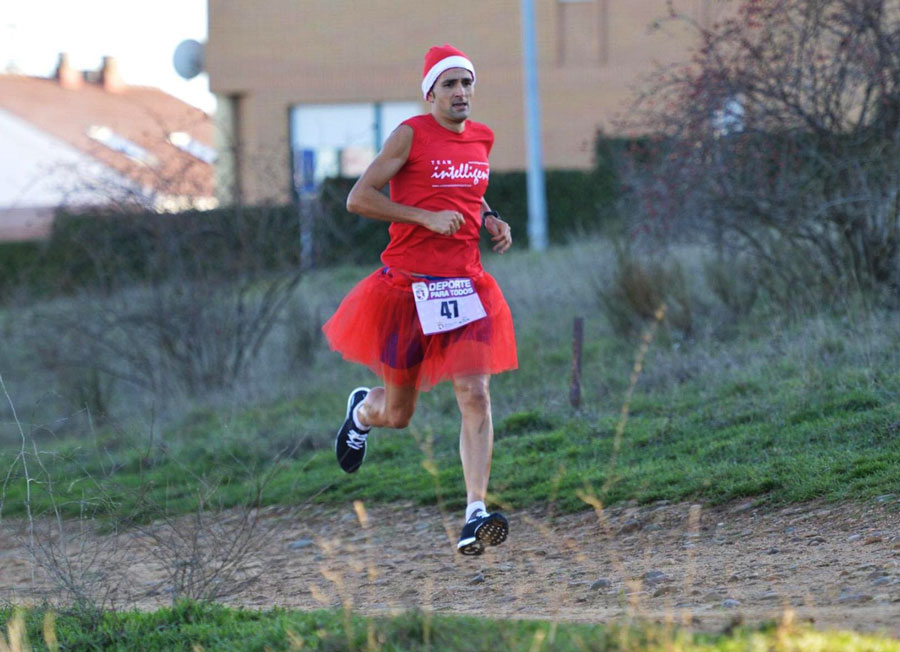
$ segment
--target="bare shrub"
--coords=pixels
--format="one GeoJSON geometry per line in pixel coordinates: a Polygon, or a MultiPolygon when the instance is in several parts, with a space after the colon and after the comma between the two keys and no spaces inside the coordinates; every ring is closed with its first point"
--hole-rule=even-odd
{"type": "Polygon", "coordinates": [[[259,578],[264,564],[257,554],[271,535],[271,527],[261,522],[258,505],[253,504],[227,510],[216,504],[216,488],[205,487],[198,490],[199,501],[196,510],[190,515],[176,517],[165,515],[148,525],[138,525],[136,530],[144,535],[147,543],[147,551],[165,578],[159,586],[171,596],[173,602],[179,599],[215,600],[240,592],[259,578]]]}
{"type": "Polygon", "coordinates": [[[598,298],[613,330],[617,335],[631,337],[658,320],[658,312],[661,306],[666,306],[666,324],[685,337],[691,337],[695,326],[690,294],[686,278],[681,266],[677,260],[642,259],[629,248],[620,247],[617,252],[617,265],[608,286],[597,288],[598,298]]]}
{"type": "Polygon", "coordinates": [[[72,245],[87,252],[93,270],[90,288],[69,299],[46,304],[34,310],[31,327],[35,334],[34,346],[44,365],[72,377],[75,373],[92,380],[94,390],[102,390],[111,379],[126,381],[162,396],[174,393],[196,395],[205,390],[233,387],[258,353],[300,278],[294,245],[282,242],[279,229],[283,219],[281,213],[264,211],[215,221],[204,216],[179,220],[177,229],[165,224],[171,217],[142,215],[126,216],[73,231],[72,245]]]}
{"type": "MultiPolygon", "coordinates": [[[[653,79],[629,125],[658,136],[650,141],[651,155],[635,156],[627,176],[650,227],[670,233],[703,233],[727,252],[740,251],[751,253],[760,269],[758,280],[782,305],[814,305],[852,290],[888,292],[896,297],[900,288],[900,53],[900,3],[896,0],[744,0],[733,17],[707,28],[694,23],[701,45],[690,65],[663,70],[653,79]]],[[[687,20],[671,6],[670,20],[687,20]]]]}
{"type": "Polygon", "coordinates": [[[294,370],[301,370],[306,368],[313,362],[316,352],[320,347],[323,337],[321,328],[324,320],[320,309],[316,307],[311,310],[309,303],[298,301],[291,301],[285,309],[285,330],[287,334],[284,354],[287,358],[289,367],[294,370]]]}
{"type": "MultiPolygon", "coordinates": [[[[271,535],[274,525],[266,523],[260,516],[263,492],[278,468],[280,456],[276,455],[259,468],[241,465],[252,486],[237,506],[226,507],[224,494],[228,487],[218,481],[196,476],[192,496],[196,502],[194,509],[186,513],[149,496],[150,483],[144,479],[135,494],[137,499],[132,514],[117,513],[119,522],[143,536],[145,552],[164,577],[159,586],[160,592],[170,593],[173,603],[179,599],[214,600],[239,592],[256,581],[263,567],[257,553],[271,535]]],[[[178,452],[166,450],[172,461],[177,461],[178,452]]],[[[183,473],[191,473],[187,467],[183,467],[183,473]]]]}
{"type": "Polygon", "coordinates": [[[720,255],[705,262],[703,270],[704,279],[713,294],[725,308],[731,321],[736,322],[749,316],[757,301],[759,294],[759,286],[755,265],[742,257],[727,259],[720,255]]]}
{"type": "MultiPolygon", "coordinates": [[[[86,482],[91,488],[86,498],[62,497],[55,489],[54,455],[39,452],[36,446],[27,457],[38,471],[13,480],[27,482],[43,493],[42,503],[51,505],[45,512],[31,510],[23,527],[28,531],[19,537],[34,563],[44,573],[34,587],[47,599],[60,602],[88,616],[106,609],[133,605],[136,601],[161,594],[170,596],[173,602],[181,598],[213,600],[239,592],[254,582],[263,568],[257,553],[269,538],[274,527],[259,516],[262,493],[277,466],[277,458],[262,471],[251,472],[254,482],[245,500],[237,506],[225,507],[224,486],[198,477],[194,492],[196,508],[185,516],[153,496],[153,480],[142,476],[138,484],[122,495],[122,487],[85,470],[82,479],[66,478],[69,486],[86,482]]],[[[4,485],[3,502],[7,499],[4,485]]]]}
{"type": "Polygon", "coordinates": [[[135,567],[141,560],[129,544],[130,536],[85,514],[81,519],[64,519],[58,516],[41,519],[38,523],[33,546],[29,548],[37,566],[43,570],[49,583],[44,592],[47,599],[61,602],[83,613],[113,608],[134,603],[147,589],[136,582],[129,570],[135,567]]]}

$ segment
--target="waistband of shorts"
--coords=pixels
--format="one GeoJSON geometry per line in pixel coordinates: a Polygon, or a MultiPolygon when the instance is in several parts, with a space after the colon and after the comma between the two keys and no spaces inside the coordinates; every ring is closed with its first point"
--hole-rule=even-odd
{"type": "Polygon", "coordinates": [[[413,281],[420,279],[432,281],[443,280],[449,278],[470,278],[474,281],[482,275],[485,271],[481,270],[478,274],[471,276],[464,275],[450,276],[436,276],[416,273],[394,267],[385,266],[380,269],[380,275],[385,276],[391,276],[396,275],[402,278],[407,278],[413,281]]]}

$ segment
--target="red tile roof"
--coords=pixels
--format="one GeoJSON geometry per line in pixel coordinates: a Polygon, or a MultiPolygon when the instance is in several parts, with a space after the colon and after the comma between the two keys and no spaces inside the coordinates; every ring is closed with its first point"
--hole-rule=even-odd
{"type": "Polygon", "coordinates": [[[127,86],[118,92],[108,92],[101,84],[86,82],[76,89],[64,88],[57,80],[16,75],[0,75],[0,107],[98,160],[146,188],[166,196],[213,197],[213,166],[183,151],[168,141],[171,132],[186,132],[196,141],[210,147],[214,144],[213,120],[204,112],[156,88],[127,86]],[[146,150],[150,164],[136,160],[121,152],[113,150],[89,136],[90,127],[107,127],[117,136],[128,140],[146,150]]]}

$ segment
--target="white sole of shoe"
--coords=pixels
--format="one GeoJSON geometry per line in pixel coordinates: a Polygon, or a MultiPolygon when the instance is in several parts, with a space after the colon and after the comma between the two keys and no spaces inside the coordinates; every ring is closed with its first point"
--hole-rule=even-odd
{"type": "Polygon", "coordinates": [[[474,536],[459,541],[457,545],[458,550],[461,554],[475,556],[483,553],[486,545],[494,546],[503,543],[506,539],[508,535],[508,522],[505,518],[499,517],[489,519],[477,529],[474,536]]]}

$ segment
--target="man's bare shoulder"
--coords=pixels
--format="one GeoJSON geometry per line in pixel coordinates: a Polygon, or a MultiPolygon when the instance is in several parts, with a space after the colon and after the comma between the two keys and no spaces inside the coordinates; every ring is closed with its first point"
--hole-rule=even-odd
{"type": "Polygon", "coordinates": [[[408,156],[414,135],[414,130],[409,124],[400,124],[393,130],[384,143],[381,154],[388,157],[395,156],[401,156],[404,160],[408,156]]]}

